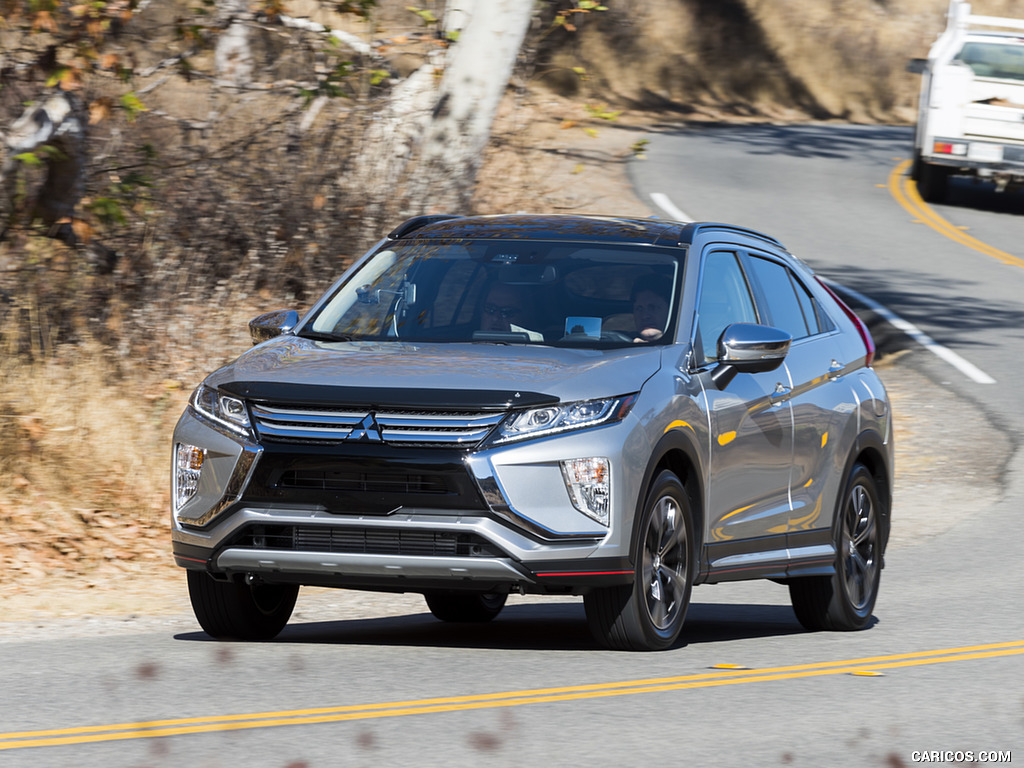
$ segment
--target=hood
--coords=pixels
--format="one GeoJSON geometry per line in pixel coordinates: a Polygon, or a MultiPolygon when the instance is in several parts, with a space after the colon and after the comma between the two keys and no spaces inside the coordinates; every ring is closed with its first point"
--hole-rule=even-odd
{"type": "Polygon", "coordinates": [[[525,406],[601,398],[638,391],[661,364],[661,347],[642,346],[604,350],[477,344],[417,344],[401,342],[325,342],[284,335],[259,345],[208,377],[207,384],[253,400],[327,404],[340,402],[376,406],[414,405],[456,408],[525,406]]]}

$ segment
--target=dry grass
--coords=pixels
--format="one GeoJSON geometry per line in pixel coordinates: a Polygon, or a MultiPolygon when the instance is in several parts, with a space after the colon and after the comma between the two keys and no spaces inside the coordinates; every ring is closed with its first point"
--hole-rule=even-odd
{"type": "Polygon", "coordinates": [[[40,361],[6,357],[0,371],[4,383],[0,389],[0,477],[0,528],[5,546],[0,547],[0,569],[39,577],[65,567],[88,570],[109,562],[127,564],[150,557],[167,509],[167,434],[187,396],[181,381],[146,381],[146,375],[118,376],[107,351],[95,344],[85,344],[40,361]]]}

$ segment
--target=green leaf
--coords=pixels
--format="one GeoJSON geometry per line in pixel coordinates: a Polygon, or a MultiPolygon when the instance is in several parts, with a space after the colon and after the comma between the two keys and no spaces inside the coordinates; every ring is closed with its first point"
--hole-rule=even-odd
{"type": "Polygon", "coordinates": [[[406,9],[420,17],[424,24],[427,25],[435,24],[438,22],[438,18],[428,9],[421,9],[414,6],[407,6],[406,9]]]}
{"type": "Polygon", "coordinates": [[[378,69],[370,71],[370,84],[376,86],[388,78],[391,74],[386,70],[378,69]]]}
{"type": "Polygon", "coordinates": [[[92,200],[86,207],[91,212],[105,224],[117,224],[122,225],[126,224],[127,220],[120,202],[115,199],[107,197],[100,197],[92,200]]]}
{"type": "Polygon", "coordinates": [[[43,165],[43,161],[35,153],[27,152],[15,156],[15,159],[25,164],[25,165],[37,167],[43,165]]]}
{"type": "Polygon", "coordinates": [[[59,67],[46,79],[46,87],[55,87],[60,83],[64,75],[68,71],[68,67],[59,67]]]}
{"type": "Polygon", "coordinates": [[[646,139],[641,139],[633,143],[630,148],[636,158],[643,159],[646,157],[646,147],[650,142],[646,139]]]}
{"type": "Polygon", "coordinates": [[[129,121],[133,122],[139,114],[148,110],[142,102],[134,92],[128,92],[121,96],[120,102],[122,107],[126,112],[129,121]]]}
{"type": "Polygon", "coordinates": [[[614,111],[609,111],[603,108],[595,107],[588,104],[584,106],[586,110],[591,116],[608,121],[614,121],[618,116],[622,114],[622,110],[614,111]]]}

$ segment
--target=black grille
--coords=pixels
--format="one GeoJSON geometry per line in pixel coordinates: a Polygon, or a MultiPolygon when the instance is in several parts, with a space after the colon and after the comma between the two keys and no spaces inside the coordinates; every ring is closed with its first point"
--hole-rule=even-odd
{"type": "Polygon", "coordinates": [[[278,488],[297,488],[336,491],[416,494],[443,494],[451,492],[443,478],[431,475],[397,472],[377,473],[324,470],[291,470],[283,473],[278,483],[278,488]]]}
{"type": "Polygon", "coordinates": [[[504,554],[488,541],[474,534],[410,529],[388,529],[348,526],[257,525],[244,528],[228,545],[246,548],[312,552],[463,557],[500,557],[504,554]]]}

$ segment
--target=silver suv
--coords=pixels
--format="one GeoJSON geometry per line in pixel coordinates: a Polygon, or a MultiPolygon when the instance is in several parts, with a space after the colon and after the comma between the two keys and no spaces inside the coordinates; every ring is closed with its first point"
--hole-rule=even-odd
{"type": "Polygon", "coordinates": [[[612,217],[506,215],[473,217],[429,216],[408,220],[370,250],[301,319],[294,310],[266,314],[249,324],[255,347],[208,377],[196,390],[173,435],[173,546],[176,563],[186,568],[192,605],[201,627],[213,637],[260,640],[276,637],[290,617],[300,585],[423,594],[431,613],[445,621],[478,623],[498,616],[509,594],[582,595],[589,624],[597,641],[616,650],[661,650],[677,642],[694,584],[765,578],[787,585],[797,618],[808,629],[856,630],[868,625],[877,594],[890,517],[893,449],[891,413],[885,390],[871,365],[875,347],[859,318],[774,238],[732,225],[612,217]]]}

